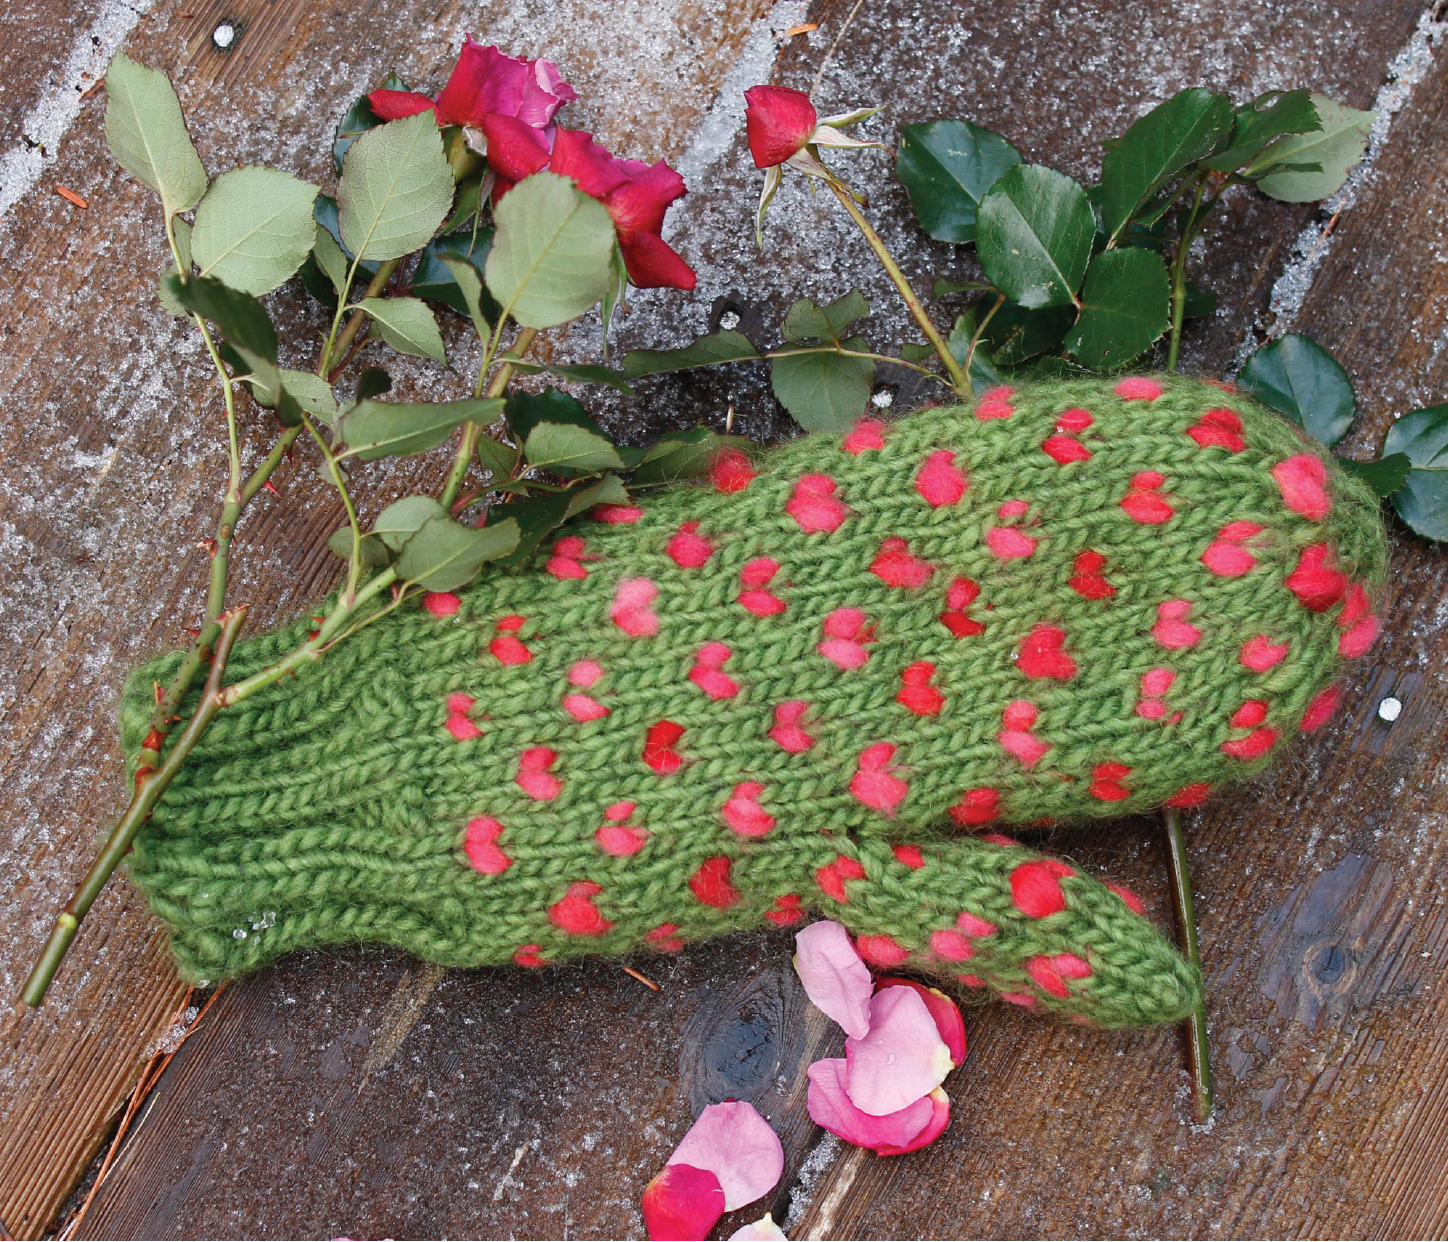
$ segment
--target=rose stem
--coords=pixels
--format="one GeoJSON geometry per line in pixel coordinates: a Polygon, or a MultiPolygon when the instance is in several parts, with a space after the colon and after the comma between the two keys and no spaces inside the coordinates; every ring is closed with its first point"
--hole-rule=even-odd
{"type": "Polygon", "coordinates": [[[133,843],[134,838],[222,705],[221,684],[230,651],[246,617],[247,606],[243,605],[220,616],[219,629],[200,703],[162,765],[141,779],[124,814],[110,834],[101,851],[60,915],[22,991],[22,1001],[32,1007],[39,1006],[84,917],[133,843]]]}
{"type": "MultiPolygon", "coordinates": [[[[1173,900],[1184,951],[1192,965],[1200,973],[1201,963],[1195,918],[1193,894],[1186,858],[1180,814],[1176,808],[1163,808],[1162,819],[1166,837],[1173,900]]],[[[1198,1119],[1204,1123],[1211,1114],[1213,1099],[1205,995],[1205,982],[1193,1012],[1184,1021],[1188,1065],[1193,1082],[1198,1119]]]]}
{"type": "Polygon", "coordinates": [[[968,398],[972,391],[968,376],[951,352],[898,265],[880,237],[860,210],[846,188],[830,178],[826,183],[835,194],[860,230],[904,300],[912,315],[943,363],[958,394],[963,398],[968,398]]]}

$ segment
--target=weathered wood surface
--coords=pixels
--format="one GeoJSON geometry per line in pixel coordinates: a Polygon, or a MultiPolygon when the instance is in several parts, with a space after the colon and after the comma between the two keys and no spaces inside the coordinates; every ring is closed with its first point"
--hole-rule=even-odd
{"type": "MultiPolygon", "coordinates": [[[[84,1236],[625,1236],[638,1234],[637,1194],[708,1097],[749,1096],[782,1128],[790,1163],[775,1212],[797,1218],[791,1236],[1442,1236],[1448,1232],[1448,924],[1442,663],[1448,643],[1444,553],[1398,535],[1387,638],[1357,677],[1341,720],[1261,782],[1192,817],[1190,831],[1208,968],[1221,1112],[1210,1128],[1192,1127],[1176,1033],[1098,1035],[1048,1026],[997,1006],[970,1015],[971,1060],[949,1083],[956,1120],[935,1147],[896,1162],[831,1149],[803,1114],[802,1066],[832,1046],[788,972],[788,940],[763,935],[635,964],[664,986],[657,995],[609,964],[541,973],[433,971],[377,950],[299,956],[225,994],[161,1081],[152,1109],[84,1224],[84,1236]],[[1373,709],[1391,691],[1407,706],[1390,728],[1373,709]]],[[[216,406],[189,334],[154,307],[149,290],[162,257],[150,198],[110,167],[97,138],[103,101],[93,98],[0,235],[13,290],[1,312],[3,579],[8,873],[0,983],[13,995],[98,826],[121,797],[110,720],[123,672],[146,652],[176,640],[197,609],[215,478],[216,406]],[[83,214],[52,193],[59,182],[91,199],[83,214]]],[[[626,153],[682,159],[694,187],[675,242],[704,276],[695,298],[641,297],[626,343],[672,344],[735,292],[769,325],[791,295],[866,290],[886,341],[904,322],[827,205],[787,188],[757,260],[748,221],[758,183],[737,139],[715,151],[700,121],[767,8],[722,3],[500,4],[481,14],[452,5],[314,6],[299,0],[157,2],[126,42],[133,55],[175,71],[208,167],[263,159],[323,179],[325,135],[346,101],[394,65],[419,84],[439,81],[462,30],[557,58],[581,92],[571,117],[626,153]],[[206,40],[223,14],[243,26],[235,51],[222,57],[206,40]]],[[[805,18],[821,28],[776,50],[765,30],[759,76],[808,87],[843,29],[820,89],[825,104],[890,103],[889,123],[964,114],[1004,131],[1031,157],[1088,175],[1099,140],[1171,90],[1203,82],[1245,95],[1305,83],[1368,107],[1421,7],[1384,0],[1333,10],[1291,0],[1166,8],[1142,0],[1067,7],[821,2],[772,10],[777,28],[805,18]]],[[[45,1011],[0,1024],[0,1218],[16,1237],[40,1236],[79,1176],[181,995],[151,919],[122,882],[99,905],[45,1011]]],[[[1448,58],[1441,53],[1398,117],[1373,177],[1340,219],[1294,327],[1316,333],[1349,366],[1363,399],[1362,442],[1377,440],[1393,414],[1448,394],[1448,295],[1442,223],[1448,195],[1448,58]]],[[[1199,265],[1225,313],[1191,332],[1192,369],[1226,368],[1313,212],[1241,194],[1233,200],[1199,265]]],[[[244,532],[239,590],[262,623],[292,614],[329,583],[333,562],[301,552],[337,523],[301,460],[244,532]]],[[[38,0],[0,14],[0,127],[10,143],[89,22],[107,20],[108,6],[38,0]]],[[[660,379],[609,413],[631,435],[727,410],[753,435],[778,430],[763,382],[660,379]]],[[[1169,914],[1154,827],[1129,821],[1057,845],[1141,889],[1160,918],[1169,914]]],[[[967,270],[946,246],[919,245],[880,156],[850,166],[915,276],[967,270]]],[[[364,497],[373,507],[427,461],[381,476],[364,497]]],[[[437,373],[422,365],[401,374],[412,392],[436,391],[437,373]]]]}

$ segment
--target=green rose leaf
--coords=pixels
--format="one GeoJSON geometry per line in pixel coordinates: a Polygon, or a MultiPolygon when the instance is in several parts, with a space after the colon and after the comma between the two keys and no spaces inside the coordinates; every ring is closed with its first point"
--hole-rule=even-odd
{"type": "Polygon", "coordinates": [[[435,517],[447,517],[447,511],[437,499],[425,495],[411,495],[392,503],[381,512],[374,523],[372,533],[393,553],[399,552],[409,537],[422,527],[427,521],[435,517]]]}
{"type": "Polygon", "coordinates": [[[782,330],[785,340],[794,343],[809,339],[827,339],[838,346],[855,322],[870,315],[869,303],[858,289],[854,290],[822,308],[806,297],[794,302],[786,315],[782,330]]]}
{"type": "Polygon", "coordinates": [[[498,316],[500,310],[484,286],[479,271],[469,260],[444,253],[439,258],[439,262],[451,276],[454,290],[462,297],[465,307],[480,340],[487,341],[492,333],[492,321],[489,315],[498,316]]]}
{"type": "Polygon", "coordinates": [[[572,321],[599,301],[613,287],[614,226],[604,206],[577,189],[570,180],[543,171],[517,184],[498,204],[494,212],[496,232],[485,266],[487,286],[504,310],[524,327],[545,328],[572,321]]]}
{"type": "MultiPolygon", "coordinates": [[[[977,344],[974,354],[970,356],[969,373],[973,393],[978,396],[989,389],[1009,383],[1006,373],[996,366],[984,348],[977,344]]],[[[958,316],[947,339],[947,346],[953,357],[964,366],[970,350],[970,344],[976,333],[979,321],[974,308],[958,316]]]]}
{"type": "Polygon", "coordinates": [[[510,445],[505,444],[486,435],[481,435],[477,441],[477,455],[480,465],[491,473],[495,481],[510,477],[518,464],[518,451],[510,445]]]}
{"type": "Polygon", "coordinates": [[[1236,110],[1232,136],[1226,149],[1202,162],[1204,167],[1219,172],[1233,172],[1254,159],[1268,142],[1285,134],[1297,134],[1320,130],[1321,122],[1309,91],[1300,89],[1286,92],[1269,92],[1236,110]]]}
{"type": "Polygon", "coordinates": [[[977,226],[977,251],[988,278],[1009,298],[1028,309],[1071,304],[1089,262],[1095,230],[1095,218],[1084,190],[1073,179],[1041,165],[1018,165],[1005,172],[981,201],[977,226]]]}
{"type": "Polygon", "coordinates": [[[1215,292],[1200,287],[1188,280],[1186,286],[1186,296],[1183,308],[1184,318],[1210,317],[1215,314],[1217,307],[1217,297],[1215,292]]]}
{"type": "Polygon", "coordinates": [[[398,578],[430,591],[447,591],[462,586],[475,577],[485,563],[506,556],[516,548],[520,535],[518,523],[510,519],[478,529],[466,526],[445,515],[429,518],[403,545],[396,566],[398,578]]]}
{"type": "Polygon", "coordinates": [[[989,346],[993,362],[1001,366],[1015,366],[1034,356],[1059,345],[1073,322],[1072,307],[1053,307],[1036,310],[1028,310],[1008,301],[992,316],[986,326],[983,339],[989,346]]]}
{"type": "Polygon", "coordinates": [[[516,362],[513,367],[516,373],[526,375],[545,373],[577,382],[602,384],[631,397],[635,392],[619,372],[600,364],[550,365],[522,362],[516,362]]]}
{"type": "Polygon", "coordinates": [[[1286,202],[1311,202],[1328,198],[1344,184],[1351,168],[1359,161],[1366,147],[1376,113],[1358,111],[1337,103],[1326,96],[1314,93],[1310,98],[1321,119],[1321,130],[1283,137],[1272,143],[1245,169],[1243,175],[1250,178],[1264,172],[1257,181],[1258,188],[1270,197],[1286,202]]]}
{"type": "Polygon", "coordinates": [[[610,439],[597,424],[580,401],[559,389],[550,386],[537,394],[520,391],[511,392],[506,402],[505,411],[509,428],[521,444],[535,427],[543,422],[561,423],[580,427],[606,440],[610,439]]]}
{"type": "Polygon", "coordinates": [[[978,208],[982,199],[1003,173],[1021,162],[1020,153],[1000,135],[962,120],[941,120],[929,123],[904,125],[895,174],[907,190],[916,219],[930,236],[944,242],[967,243],[975,240],[978,208]]]}
{"type": "Polygon", "coordinates": [[[188,133],[177,94],[166,76],[117,53],[106,74],[107,107],[105,117],[106,140],[113,156],[128,174],[160,195],[167,217],[194,207],[207,189],[207,175],[188,133]]]}
{"type": "Polygon", "coordinates": [[[490,423],[501,414],[504,403],[501,398],[483,398],[449,402],[423,404],[382,402],[370,398],[361,400],[341,418],[341,439],[360,461],[372,461],[383,457],[419,453],[443,443],[460,424],[466,421],[490,423]]]}
{"type": "Polygon", "coordinates": [[[535,551],[542,539],[568,519],[572,492],[540,492],[529,496],[511,500],[490,510],[485,528],[508,522],[514,523],[519,532],[519,537],[513,550],[499,561],[501,565],[510,566],[522,563],[535,551]]]}
{"type": "MultiPolygon", "coordinates": [[[[410,292],[413,296],[440,301],[457,311],[473,318],[476,328],[479,317],[491,328],[500,313],[500,309],[482,282],[483,267],[492,244],[494,230],[490,227],[473,232],[468,230],[436,239],[423,250],[412,276],[410,292]],[[469,290],[476,289],[477,316],[462,283],[466,279],[469,290]]],[[[484,330],[479,327],[479,337],[484,336],[484,330]]]]}
{"type": "Polygon", "coordinates": [[[197,208],[192,241],[193,256],[203,275],[213,275],[231,287],[258,296],[277,288],[295,273],[315,244],[317,226],[312,215],[317,188],[281,171],[262,167],[243,167],[222,174],[215,179],[197,208]]]}
{"type": "Polygon", "coordinates": [[[166,311],[175,316],[185,316],[188,310],[171,293],[165,279],[168,275],[177,274],[190,277],[192,273],[193,261],[190,248],[191,226],[186,220],[178,218],[172,223],[177,250],[180,255],[182,266],[179,270],[173,260],[167,263],[162,272],[162,277],[157,289],[157,296],[166,311]]]}
{"type": "Polygon", "coordinates": [[[744,443],[738,437],[721,437],[703,427],[666,433],[648,448],[633,474],[632,483],[635,487],[651,487],[696,477],[707,471],[714,456],[727,443],[744,443]]]}
{"type": "Polygon", "coordinates": [[[283,378],[283,371],[273,361],[242,346],[223,343],[218,351],[237,373],[239,379],[251,388],[254,398],[263,406],[274,410],[280,423],[287,428],[301,423],[303,411],[300,402],[288,389],[283,378]]]}
{"type": "Polygon", "coordinates": [[[1238,385],[1330,448],[1346,435],[1357,411],[1352,385],[1343,369],[1330,354],[1305,335],[1291,334],[1271,342],[1252,355],[1238,376],[1238,385]]]}
{"type": "Polygon", "coordinates": [[[560,473],[592,473],[623,468],[623,462],[615,446],[600,433],[572,423],[540,422],[529,431],[523,444],[524,456],[531,466],[560,473]]]}
{"type": "Polygon", "coordinates": [[[1230,97],[1195,87],[1178,93],[1136,120],[1121,139],[1104,157],[1102,172],[1102,211],[1104,228],[1110,241],[1118,239],[1139,207],[1184,167],[1211,154],[1231,132],[1234,116],[1230,97]]]}
{"type": "Polygon", "coordinates": [[[363,260],[388,260],[404,256],[429,242],[451,207],[454,183],[434,118],[430,111],[380,126],[360,136],[347,152],[338,188],[339,229],[348,249],[363,260]]]}
{"type": "MultiPolygon", "coordinates": [[[[369,534],[363,536],[359,544],[362,566],[369,568],[376,568],[387,564],[390,559],[389,551],[386,545],[374,535],[369,534]]],[[[353,537],[351,525],[338,528],[327,540],[327,547],[333,554],[345,561],[349,561],[352,555],[353,537]]]]}
{"type": "Polygon", "coordinates": [[[1396,421],[1389,430],[1383,445],[1384,459],[1400,454],[1407,456],[1411,468],[1405,483],[1391,495],[1391,503],[1404,522],[1419,535],[1437,541],[1448,541],[1448,403],[1413,411],[1396,421]]]}
{"type": "Polygon", "coordinates": [[[278,402],[277,385],[293,399],[301,410],[324,425],[330,426],[336,418],[338,406],[331,389],[325,380],[313,373],[287,368],[276,368],[273,377],[264,361],[260,369],[255,368],[246,378],[258,403],[269,408],[275,408],[278,402]]]}
{"type": "Polygon", "coordinates": [[[367,298],[357,306],[375,321],[385,342],[399,353],[430,358],[446,364],[445,350],[435,318],[431,310],[421,300],[411,297],[367,298]]]}
{"type": "Polygon", "coordinates": [[[1352,459],[1339,458],[1338,463],[1346,472],[1363,482],[1380,498],[1386,498],[1397,492],[1407,480],[1412,470],[1412,461],[1405,452],[1394,452],[1375,461],[1360,462],[1352,459]]]}
{"type": "MultiPolygon", "coordinates": [[[[827,349],[772,359],[771,382],[775,396],[806,431],[843,431],[852,426],[863,414],[872,389],[875,367],[873,359],[848,357],[827,349]]],[[[848,349],[865,350],[867,344],[859,337],[842,342],[848,349]]]]}
{"type": "Polygon", "coordinates": [[[331,283],[339,298],[344,297],[347,290],[350,263],[339,245],[328,230],[319,223],[314,223],[314,236],[312,252],[318,267],[331,283]]]}
{"type": "Polygon", "coordinates": [[[378,367],[368,367],[358,378],[355,397],[357,402],[389,392],[392,386],[391,377],[385,369],[378,367]]]}
{"type": "Polygon", "coordinates": [[[626,487],[616,474],[606,474],[595,481],[575,487],[568,492],[569,503],[565,520],[570,519],[586,509],[598,504],[628,504],[630,497],[626,487]]]}
{"type": "MultiPolygon", "coordinates": [[[[361,135],[383,124],[383,120],[372,110],[368,94],[363,94],[355,100],[340,120],[334,132],[333,154],[336,174],[342,172],[346,152],[361,135]]],[[[390,72],[379,89],[407,91],[408,87],[399,76],[390,72]]]]}
{"type": "Polygon", "coordinates": [[[1147,349],[1168,328],[1170,308],[1170,282],[1163,258],[1147,250],[1133,247],[1102,252],[1090,264],[1082,291],[1082,312],[1075,326],[1065,337],[1065,350],[1085,366],[1101,369],[1123,365],[1147,349]]]}
{"type": "Polygon", "coordinates": [[[628,379],[694,368],[755,359],[761,357],[747,337],[735,330],[723,330],[700,338],[685,348],[667,350],[634,350],[625,356],[622,366],[623,375],[628,379]]]}
{"type": "Polygon", "coordinates": [[[248,294],[231,288],[213,277],[193,276],[184,282],[174,272],[164,278],[163,284],[174,300],[187,309],[203,316],[219,326],[229,342],[275,363],[277,354],[277,339],[275,330],[265,310],[257,299],[248,294]]]}

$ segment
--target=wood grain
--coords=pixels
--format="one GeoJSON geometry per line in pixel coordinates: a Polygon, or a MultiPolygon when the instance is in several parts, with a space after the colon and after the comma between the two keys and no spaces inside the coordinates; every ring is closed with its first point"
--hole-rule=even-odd
{"type": "MultiPolygon", "coordinates": [[[[953,1127],[927,1152],[887,1162],[824,1142],[803,1111],[803,1066],[839,1045],[797,993],[784,937],[757,935],[634,964],[663,986],[658,994],[602,962],[542,973],[434,971],[379,951],[299,955],[227,992],[163,1077],[152,1109],[87,1219],[84,1236],[627,1236],[639,1233],[638,1196],[702,1103],[725,1092],[755,1099],[784,1135],[789,1166],[772,1205],[796,1236],[1442,1236],[1448,1228],[1448,1001],[1443,706],[1445,555],[1399,534],[1387,641],[1353,682],[1345,715],[1266,778],[1192,818],[1222,1111],[1209,1129],[1193,1128],[1175,1032],[1108,1035],[1048,1027],[1002,1006],[970,1013],[971,1059],[951,1080],[953,1127]],[[1372,714],[1388,691],[1407,705],[1391,728],[1372,714]]],[[[197,609],[215,478],[216,408],[190,336],[149,301],[161,255],[149,198],[111,168],[96,140],[102,101],[89,101],[50,174],[92,201],[82,214],[40,186],[11,212],[0,255],[25,277],[0,309],[0,386],[14,415],[0,426],[0,588],[10,874],[0,981],[13,991],[119,789],[110,714],[125,669],[178,637],[197,609]]],[[[784,43],[776,79],[808,87],[841,32],[820,91],[825,106],[888,102],[890,124],[958,113],[1004,131],[1031,157],[1089,176],[1096,147],[1156,97],[1201,82],[1247,95],[1304,82],[1366,107],[1418,15],[1417,3],[1366,0],[1347,12],[1280,0],[1167,10],[1146,0],[1052,7],[1020,2],[971,13],[943,0],[861,6],[827,0],[809,11],[819,30],[784,43]]],[[[480,14],[451,3],[317,6],[298,0],[159,3],[132,36],[130,53],[175,72],[207,166],[265,160],[318,179],[332,117],[394,64],[416,84],[437,83],[463,30],[558,59],[583,96],[573,118],[633,154],[680,156],[764,5],[498,3],[480,14]],[[244,29],[226,57],[206,40],[223,13],[244,29]]],[[[0,1217],[17,1237],[39,1237],[82,1170],[180,995],[153,923],[124,883],[98,905],[47,1010],[0,1024],[0,1217]]],[[[1341,356],[1363,394],[1363,438],[1381,435],[1390,414],[1448,394],[1442,214],[1448,195],[1448,87],[1441,62],[1412,95],[1374,178],[1340,223],[1299,323],[1341,356]]],[[[791,297],[865,290],[881,343],[903,336],[906,323],[827,206],[782,192],[763,263],[746,235],[758,183],[737,138],[684,204],[674,242],[707,278],[696,298],[640,297],[624,345],[673,344],[708,325],[732,298],[767,335],[791,297]]],[[[1195,370],[1226,367],[1312,209],[1241,194],[1230,201],[1199,265],[1226,313],[1193,327],[1188,355],[1195,370]]],[[[294,614],[330,583],[333,561],[312,550],[338,520],[300,460],[244,528],[238,589],[262,624],[294,614]]],[[[739,426],[761,436],[782,427],[760,376],[655,379],[604,412],[629,437],[737,410],[739,426]]],[[[1158,918],[1169,914],[1154,826],[1128,820],[1055,846],[1138,887],[1158,918]]],[[[920,243],[883,158],[847,166],[918,284],[970,268],[947,246],[920,243]]],[[[64,6],[42,0],[14,26],[55,64],[64,6]]],[[[363,483],[364,506],[437,467],[426,458],[363,483]]],[[[398,368],[399,390],[426,397],[442,382],[424,366],[398,368]]],[[[292,308],[283,335],[304,349],[316,315],[292,308]]],[[[0,101],[36,96],[9,57],[0,101]]],[[[582,328],[555,345],[582,354],[592,343],[582,328]]]]}

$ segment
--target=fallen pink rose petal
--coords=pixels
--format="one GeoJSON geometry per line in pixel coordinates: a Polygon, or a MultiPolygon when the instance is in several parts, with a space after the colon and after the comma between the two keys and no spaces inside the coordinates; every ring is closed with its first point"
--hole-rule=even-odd
{"type": "Polygon", "coordinates": [[[952,1055],[923,999],[911,988],[891,987],[876,994],[871,1001],[871,1027],[863,1038],[850,1037],[846,1042],[847,1090],[854,1104],[869,1115],[881,1116],[899,1111],[937,1088],[953,1067],[952,1055]]]}
{"type": "Polygon", "coordinates": [[[731,1211],[762,1197],[776,1186],[783,1171],[784,1158],[781,1142],[772,1128],[751,1104],[738,1100],[706,1106],[668,1161],[669,1166],[682,1164],[709,1171],[717,1178],[724,1194],[724,1210],[731,1211]]]}
{"type": "Polygon", "coordinates": [[[941,1037],[948,1047],[953,1064],[957,1067],[964,1063],[967,1047],[966,1034],[962,1015],[957,1004],[942,992],[910,979],[882,975],[876,982],[877,989],[882,991],[890,987],[904,986],[914,990],[922,999],[935,1022],[941,1037]]]}
{"type": "Polygon", "coordinates": [[[656,1242],[702,1242],[724,1212],[724,1195],[718,1179],[712,1172],[680,1163],[671,1163],[647,1185],[642,1196],[642,1211],[648,1236],[656,1242]]]}
{"type": "Polygon", "coordinates": [[[807,1071],[810,1082],[807,1097],[807,1109],[812,1119],[822,1127],[853,1145],[870,1149],[882,1154],[910,1149],[909,1145],[933,1122],[935,1109],[931,1096],[927,1095],[892,1113],[876,1116],[862,1111],[851,1099],[847,1089],[848,1062],[844,1059],[834,1058],[814,1062],[807,1071]]]}
{"type": "Polygon", "coordinates": [[[773,1219],[769,1212],[758,1220],[748,1223],[731,1234],[728,1242],[775,1242],[786,1239],[786,1235],[773,1219]]]}
{"type": "Polygon", "coordinates": [[[796,935],[797,950],[794,965],[810,1001],[845,1030],[849,1036],[864,1037],[869,1030],[871,997],[874,989],[869,969],[861,958],[845,928],[836,922],[826,920],[810,924],[796,935]]]}
{"type": "Polygon", "coordinates": [[[929,1122],[918,1134],[905,1145],[894,1148],[876,1148],[876,1154],[882,1156],[892,1156],[906,1154],[922,1148],[935,1140],[947,1128],[950,1118],[950,1100],[942,1088],[935,1088],[926,1099],[932,1105],[932,1113],[929,1122]]]}

